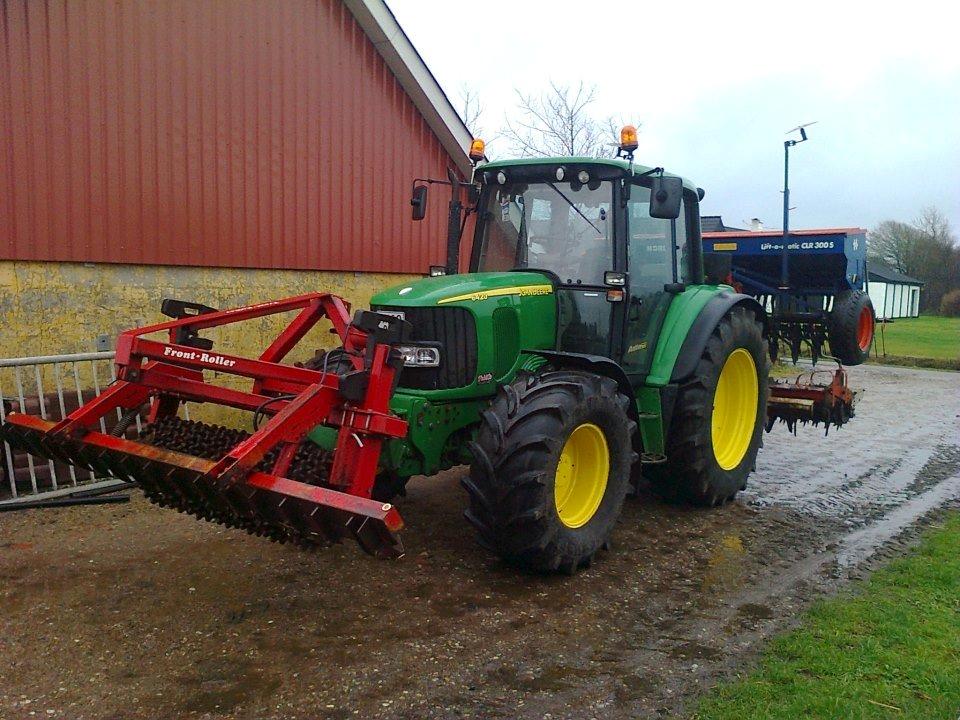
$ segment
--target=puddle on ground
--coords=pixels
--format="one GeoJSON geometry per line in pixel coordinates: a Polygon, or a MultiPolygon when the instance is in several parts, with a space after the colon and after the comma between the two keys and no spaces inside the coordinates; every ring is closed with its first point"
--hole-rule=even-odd
{"type": "Polygon", "coordinates": [[[703,578],[702,585],[703,590],[715,590],[729,587],[739,579],[742,571],[742,559],[746,552],[740,535],[732,534],[723,537],[708,559],[708,568],[703,578]]]}
{"type": "Polygon", "coordinates": [[[215,658],[200,661],[190,674],[181,676],[182,688],[189,692],[179,704],[180,711],[195,713],[223,713],[228,712],[240,705],[259,700],[272,694],[281,684],[280,677],[272,673],[265,673],[252,668],[248,661],[229,658],[215,658]]]}
{"type": "Polygon", "coordinates": [[[501,666],[487,673],[488,677],[495,682],[504,683],[517,690],[527,692],[556,692],[575,686],[582,677],[583,672],[575,668],[558,664],[540,668],[531,668],[523,669],[516,667],[501,666]]]}
{"type": "Polygon", "coordinates": [[[924,494],[901,506],[881,519],[842,538],[837,556],[837,562],[840,567],[850,567],[869,559],[879,547],[896,536],[905,528],[932,510],[960,496],[960,475],[933,488],[924,494]]]}
{"type": "Polygon", "coordinates": [[[942,444],[937,446],[931,456],[917,474],[915,480],[906,488],[906,492],[911,498],[942,482],[960,474],[960,446],[942,444]]]}
{"type": "Polygon", "coordinates": [[[828,436],[801,428],[795,436],[777,428],[764,437],[764,447],[758,458],[757,471],[751,477],[746,491],[751,502],[760,506],[780,506],[806,513],[819,519],[837,519],[849,530],[867,527],[960,473],[960,449],[957,442],[957,419],[960,415],[960,378],[957,374],[901,368],[882,368],[865,365],[849,369],[851,386],[869,389],[858,403],[856,416],[844,427],[828,436]],[[891,422],[890,409],[897,408],[898,417],[911,418],[911,422],[891,422]]]}
{"type": "Polygon", "coordinates": [[[737,613],[742,617],[755,620],[761,620],[772,619],[776,616],[771,608],[764,604],[750,603],[744,603],[737,607],[737,613]]]}
{"type": "Polygon", "coordinates": [[[701,659],[716,660],[723,657],[723,653],[720,649],[704,644],[690,641],[682,643],[670,649],[668,653],[670,657],[687,660],[696,659],[701,659]]]}
{"type": "Polygon", "coordinates": [[[621,705],[633,702],[646,697],[653,693],[657,685],[657,680],[647,675],[640,673],[619,677],[620,683],[615,690],[615,696],[619,704],[621,705]]]}

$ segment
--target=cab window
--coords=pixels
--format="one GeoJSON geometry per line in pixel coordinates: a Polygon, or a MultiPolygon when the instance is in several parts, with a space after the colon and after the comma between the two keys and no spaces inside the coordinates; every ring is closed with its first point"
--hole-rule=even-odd
{"type": "Polygon", "coordinates": [[[664,284],[675,281],[674,255],[672,246],[675,242],[675,229],[677,238],[681,236],[681,228],[675,228],[677,221],[654,218],[649,216],[650,196],[650,189],[636,186],[632,189],[628,209],[628,268],[631,292],[635,296],[643,296],[663,290],[664,284]]]}
{"type": "Polygon", "coordinates": [[[482,272],[525,268],[549,270],[559,277],[562,284],[602,286],[604,273],[613,268],[612,216],[611,211],[612,185],[608,180],[589,185],[544,181],[493,187],[487,192],[482,213],[483,230],[481,235],[478,270],[482,272]]]}
{"type": "Polygon", "coordinates": [[[627,373],[642,373],[648,371],[653,346],[669,305],[671,296],[663,289],[666,284],[686,279],[686,271],[678,272],[678,265],[685,268],[686,240],[686,223],[683,214],[676,220],[652,218],[649,214],[650,189],[634,185],[628,205],[627,230],[628,241],[627,246],[630,296],[627,311],[626,343],[622,363],[627,373]]]}

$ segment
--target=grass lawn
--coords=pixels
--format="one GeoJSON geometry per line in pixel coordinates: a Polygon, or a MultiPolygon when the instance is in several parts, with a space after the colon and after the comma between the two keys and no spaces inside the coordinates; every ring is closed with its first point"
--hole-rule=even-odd
{"type": "Polygon", "coordinates": [[[878,323],[874,351],[881,353],[880,362],[885,347],[887,355],[903,357],[926,358],[941,360],[960,360],[960,318],[953,318],[933,316],[922,316],[917,318],[899,319],[882,327],[878,323]]]}
{"type": "Polygon", "coordinates": [[[928,534],[921,547],[914,553],[873,574],[869,580],[840,597],[821,602],[809,611],[801,628],[774,641],[762,658],[758,669],[743,680],[719,687],[703,701],[695,718],[702,720],[723,720],[821,718],[895,718],[956,720],[960,712],[960,514],[953,514],[948,522],[928,534]]]}

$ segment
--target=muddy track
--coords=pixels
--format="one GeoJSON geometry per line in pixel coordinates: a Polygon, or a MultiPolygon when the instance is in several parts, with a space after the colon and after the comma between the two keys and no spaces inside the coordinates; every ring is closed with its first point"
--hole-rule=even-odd
{"type": "Polygon", "coordinates": [[[645,494],[628,502],[611,551],[575,578],[526,576],[504,567],[478,549],[460,515],[465,503],[457,469],[432,480],[414,480],[402,505],[408,556],[398,563],[374,562],[349,544],[308,554],[154,508],[141,500],[127,505],[0,516],[0,717],[137,718],[192,717],[266,718],[653,717],[682,714],[705,688],[749,665],[766,638],[790,625],[807,603],[909,543],[919,520],[960,495],[960,375],[898,368],[854,368],[851,381],[866,389],[857,418],[839,433],[800,428],[795,438],[780,426],[767,436],[751,486],[739,501],[716,511],[669,508],[645,494]]]}

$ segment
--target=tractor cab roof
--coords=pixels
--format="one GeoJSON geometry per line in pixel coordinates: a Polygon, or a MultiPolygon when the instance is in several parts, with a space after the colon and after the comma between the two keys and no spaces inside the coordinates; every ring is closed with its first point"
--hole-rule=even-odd
{"type": "MultiPolygon", "coordinates": [[[[497,170],[520,169],[525,179],[542,171],[545,176],[552,176],[560,166],[579,169],[587,167],[602,168],[603,179],[621,178],[630,174],[641,175],[653,171],[655,167],[632,163],[620,158],[601,158],[577,156],[561,156],[559,157],[539,157],[492,161],[477,167],[477,175],[482,178],[486,172],[497,170]]],[[[664,171],[664,176],[680,177],[685,188],[694,192],[698,191],[696,185],[689,180],[673,173],[664,171]]]]}

